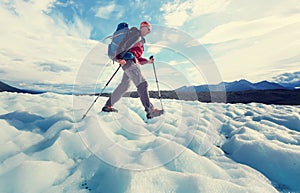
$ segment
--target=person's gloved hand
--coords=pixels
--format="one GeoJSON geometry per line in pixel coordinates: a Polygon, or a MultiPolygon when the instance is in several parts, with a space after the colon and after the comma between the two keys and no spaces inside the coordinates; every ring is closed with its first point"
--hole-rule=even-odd
{"type": "Polygon", "coordinates": [[[126,64],[126,60],[122,59],[117,59],[117,62],[122,66],[126,64]]]}
{"type": "Polygon", "coordinates": [[[148,62],[150,63],[154,63],[154,57],[152,56],[150,56],[148,62]]]}

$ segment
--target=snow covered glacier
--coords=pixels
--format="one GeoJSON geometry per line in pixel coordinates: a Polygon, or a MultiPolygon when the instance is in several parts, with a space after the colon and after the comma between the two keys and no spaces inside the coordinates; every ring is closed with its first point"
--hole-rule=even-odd
{"type": "MultiPolygon", "coordinates": [[[[265,193],[270,192],[300,192],[300,106],[288,106],[266,105],[257,103],[243,104],[201,103],[197,101],[184,101],[167,99],[163,100],[166,113],[161,117],[146,121],[139,99],[123,98],[116,106],[120,112],[110,114],[99,112],[106,98],[100,97],[92,110],[84,120],[80,120],[85,111],[94,99],[94,96],[75,96],[46,93],[38,95],[22,94],[2,92],[0,96],[0,145],[0,192],[11,193],[16,192],[21,193],[60,192],[127,193],[143,192],[148,193],[165,193],[169,192],[184,193],[220,193],[228,192],[232,193],[249,192],[265,193]]],[[[159,101],[153,99],[155,105],[159,107],[159,101]]]]}

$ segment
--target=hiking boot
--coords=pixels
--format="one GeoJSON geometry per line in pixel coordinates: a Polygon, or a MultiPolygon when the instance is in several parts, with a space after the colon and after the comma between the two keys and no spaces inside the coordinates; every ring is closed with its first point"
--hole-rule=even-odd
{"type": "Polygon", "coordinates": [[[154,109],[153,109],[149,111],[146,116],[148,118],[146,119],[151,119],[155,117],[157,117],[163,114],[164,112],[164,110],[154,109]]]}
{"type": "Polygon", "coordinates": [[[103,112],[117,112],[119,111],[111,106],[104,106],[102,109],[103,112]]]}

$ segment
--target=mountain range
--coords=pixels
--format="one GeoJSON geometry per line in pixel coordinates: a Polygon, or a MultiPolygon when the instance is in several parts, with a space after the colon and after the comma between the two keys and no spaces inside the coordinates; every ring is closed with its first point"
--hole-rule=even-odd
{"type": "MultiPolygon", "coordinates": [[[[299,88],[292,84],[284,84],[271,82],[267,81],[263,81],[255,83],[253,83],[247,80],[243,79],[240,80],[231,82],[222,82],[218,84],[207,84],[195,86],[184,86],[177,89],[175,89],[175,91],[184,92],[213,92],[224,91],[228,92],[247,91],[260,90],[258,91],[267,90],[293,90],[299,88]]],[[[17,88],[9,85],[1,81],[0,82],[0,92],[4,91],[11,92],[23,93],[38,94],[46,92],[47,91],[37,91],[25,89],[17,88]]]]}
{"type": "Polygon", "coordinates": [[[187,92],[213,92],[222,91],[233,92],[239,91],[260,90],[291,90],[295,89],[295,87],[291,85],[286,84],[284,85],[277,83],[267,81],[263,81],[255,83],[252,83],[244,79],[241,80],[232,82],[222,82],[218,84],[212,84],[208,85],[208,84],[196,86],[184,86],[177,89],[176,90],[176,91],[187,92]]]}
{"type": "Polygon", "coordinates": [[[5,92],[3,91],[10,92],[22,93],[35,94],[40,94],[45,92],[42,91],[36,91],[30,90],[20,89],[9,85],[1,81],[0,82],[0,92],[5,92]]]}
{"type": "MultiPolygon", "coordinates": [[[[266,81],[262,81],[257,83],[252,83],[246,80],[239,80],[241,81],[227,82],[223,82],[219,84],[215,85],[206,85],[183,87],[175,90],[161,91],[161,98],[170,99],[190,100],[192,101],[197,100],[203,102],[212,102],[235,103],[248,103],[255,102],[267,104],[292,105],[300,105],[300,89],[296,89],[296,88],[289,85],[285,86],[279,84],[266,81]]],[[[14,87],[0,81],[0,92],[4,91],[21,93],[38,94],[44,93],[47,91],[37,91],[21,89],[14,87]]],[[[135,98],[139,96],[137,92],[133,91],[134,92],[128,92],[123,96],[135,98]]],[[[149,91],[150,98],[160,98],[158,91],[149,91]]],[[[103,93],[102,96],[108,97],[111,93],[103,93]]],[[[99,93],[94,93],[95,95],[99,95],[99,93]]],[[[59,94],[65,94],[64,92],[59,94]]]]}

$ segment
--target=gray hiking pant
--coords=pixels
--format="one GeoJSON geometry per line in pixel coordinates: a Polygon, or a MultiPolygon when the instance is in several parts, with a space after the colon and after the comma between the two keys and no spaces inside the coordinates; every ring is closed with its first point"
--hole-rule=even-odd
{"type": "Polygon", "coordinates": [[[105,106],[113,106],[126,92],[129,89],[131,81],[134,83],[137,88],[137,91],[139,95],[141,101],[144,107],[146,112],[149,112],[153,107],[153,106],[150,102],[148,90],[148,84],[146,80],[141,73],[141,71],[138,65],[133,62],[133,60],[126,60],[126,63],[122,68],[124,72],[121,82],[113,92],[106,103],[105,106]]]}

